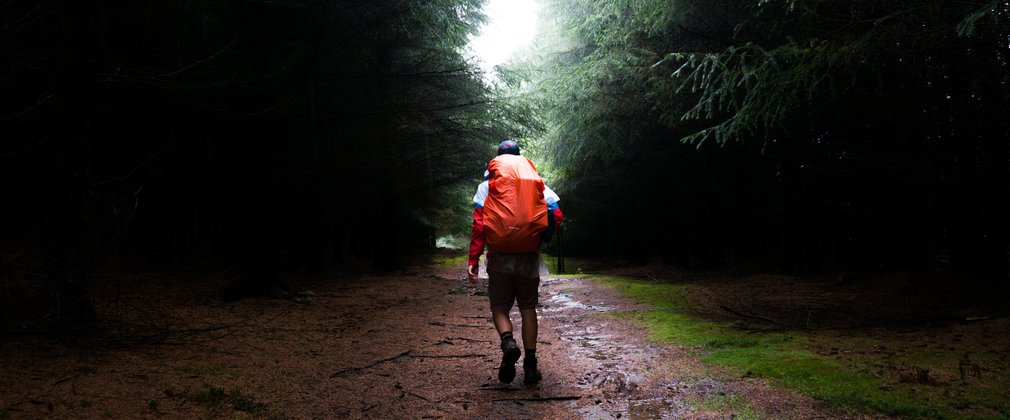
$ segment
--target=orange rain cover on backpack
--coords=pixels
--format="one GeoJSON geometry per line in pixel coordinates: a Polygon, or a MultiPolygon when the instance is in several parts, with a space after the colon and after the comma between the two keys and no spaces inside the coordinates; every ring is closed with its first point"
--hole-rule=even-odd
{"type": "Polygon", "coordinates": [[[515,253],[536,252],[541,242],[541,233],[548,227],[547,206],[543,195],[544,184],[532,162],[522,156],[507,154],[496,156],[488,165],[489,177],[489,190],[484,205],[484,229],[489,247],[493,250],[506,253],[515,253]]]}

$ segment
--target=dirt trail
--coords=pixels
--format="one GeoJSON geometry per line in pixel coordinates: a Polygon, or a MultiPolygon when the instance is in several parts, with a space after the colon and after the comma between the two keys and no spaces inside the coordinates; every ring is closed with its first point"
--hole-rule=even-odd
{"type": "Polygon", "coordinates": [[[634,307],[609,290],[580,279],[545,277],[541,289],[539,357],[545,380],[537,386],[523,387],[521,368],[514,384],[499,384],[495,373],[501,356],[482,287],[467,289],[462,268],[426,267],[398,275],[292,280],[294,288],[315,292],[308,304],[283,301],[245,301],[224,305],[212,299],[214,283],[177,279],[147,279],[151,289],[120,297],[113,309],[135,304],[147,318],[161,316],[168,333],[155,342],[65,346],[48,342],[11,342],[0,344],[0,358],[6,361],[0,369],[0,418],[207,417],[344,418],[729,418],[736,414],[729,407],[700,409],[697,402],[715,396],[734,396],[750,402],[758,414],[779,418],[823,418],[808,399],[752,379],[715,378],[704,375],[693,349],[661,347],[648,342],[643,331],[628,321],[606,314],[634,307]],[[159,296],[157,303],[145,297],[159,296]]]}

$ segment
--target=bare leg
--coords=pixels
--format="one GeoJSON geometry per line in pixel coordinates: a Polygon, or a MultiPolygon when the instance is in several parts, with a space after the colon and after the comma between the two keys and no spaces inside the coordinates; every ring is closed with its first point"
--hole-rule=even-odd
{"type": "Polygon", "coordinates": [[[508,340],[502,340],[502,362],[499,368],[498,375],[499,381],[503,383],[510,383],[514,380],[516,373],[515,363],[517,362],[521,354],[521,349],[517,347],[516,342],[511,335],[513,326],[509,316],[509,313],[498,309],[492,309],[492,318],[499,335],[506,333],[510,334],[508,340]]]}
{"type": "MultiPolygon", "coordinates": [[[[500,310],[492,310],[492,316],[493,322],[497,331],[499,335],[505,332],[513,332],[513,325],[511,321],[508,313],[500,310]]],[[[525,320],[524,323],[525,326],[525,320]]]]}
{"type": "Polygon", "coordinates": [[[539,369],[537,369],[537,360],[535,356],[538,332],[538,326],[537,313],[535,308],[519,310],[522,318],[522,326],[523,346],[526,350],[526,357],[523,364],[525,374],[523,382],[526,385],[532,385],[542,381],[542,375],[539,369]]]}
{"type": "MultiPolygon", "coordinates": [[[[536,349],[536,345],[538,333],[538,326],[537,313],[535,308],[529,309],[520,309],[522,324],[522,335],[524,348],[529,349],[536,349]]],[[[511,328],[511,323],[509,323],[509,327],[511,328]]]]}

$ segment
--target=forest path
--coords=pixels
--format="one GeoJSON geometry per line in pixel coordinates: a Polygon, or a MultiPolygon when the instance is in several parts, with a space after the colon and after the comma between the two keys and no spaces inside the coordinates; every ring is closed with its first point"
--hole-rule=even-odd
{"type": "MultiPolygon", "coordinates": [[[[545,379],[537,386],[522,386],[522,369],[513,384],[499,384],[496,374],[500,358],[497,336],[491,324],[486,293],[486,277],[473,289],[463,277],[463,268],[433,267],[434,273],[420,274],[411,287],[420,289],[403,315],[415,317],[405,329],[415,344],[394,346],[381,355],[338,371],[337,387],[349,394],[368,387],[369,392],[358,399],[363,410],[378,416],[400,416],[407,413],[418,417],[481,418],[629,418],[636,419],[677,418],[730,418],[741,414],[733,411],[742,405],[724,403],[729,398],[742,398],[751,413],[783,418],[808,418],[825,416],[812,408],[813,401],[792,392],[775,389],[762,382],[729,377],[713,378],[701,363],[696,349],[657,345],[647,340],[647,332],[623,313],[642,308],[618,295],[615,291],[580,277],[543,276],[540,291],[538,356],[545,379]]],[[[517,332],[520,328],[518,312],[514,307],[512,316],[517,332]]],[[[376,346],[389,339],[372,336],[376,346]]]]}
{"type": "Polygon", "coordinates": [[[773,418],[822,418],[808,398],[771,387],[757,379],[719,374],[700,362],[698,349],[656,345],[646,340],[646,332],[629,317],[620,315],[640,308],[613,290],[583,278],[546,276],[542,279],[538,355],[544,378],[538,386],[522,386],[522,369],[513,384],[499,384],[496,373],[500,358],[497,335],[491,325],[484,278],[476,288],[469,287],[462,267],[428,266],[394,274],[321,276],[288,279],[295,290],[311,290],[304,303],[279,300],[246,300],[225,304],[212,297],[223,280],[219,277],[150,275],[94,291],[111,328],[118,328],[89,343],[63,344],[49,340],[0,342],[0,405],[0,418],[479,418],[729,418],[740,414],[740,399],[751,413],[773,418]]]}
{"type": "MultiPolygon", "coordinates": [[[[348,395],[357,395],[361,412],[380,417],[410,415],[421,417],[518,418],[689,418],[691,411],[678,394],[685,392],[706,394],[722,392],[720,384],[713,380],[690,383],[677,382],[669,373],[671,364],[684,356],[673,350],[650,346],[636,327],[604,314],[624,304],[614,293],[577,278],[544,277],[541,285],[540,330],[538,355],[544,378],[537,386],[522,386],[522,369],[512,384],[499,384],[496,374],[500,358],[497,336],[490,321],[484,278],[476,288],[468,287],[459,270],[415,278],[409,287],[418,291],[414,299],[401,303],[402,315],[412,318],[401,332],[413,341],[390,346],[397,338],[378,334],[370,336],[367,348],[387,348],[386,352],[372,351],[373,357],[340,369],[335,373],[335,386],[348,395]]],[[[512,317],[517,331],[521,328],[517,309],[513,309],[512,317]]],[[[396,317],[391,314],[375,318],[396,317]]]]}

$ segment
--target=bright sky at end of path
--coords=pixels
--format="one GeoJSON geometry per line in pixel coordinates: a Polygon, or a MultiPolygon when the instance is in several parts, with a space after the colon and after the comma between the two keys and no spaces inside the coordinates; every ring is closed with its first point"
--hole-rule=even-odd
{"type": "Polygon", "coordinates": [[[488,0],[483,9],[488,18],[488,22],[482,27],[479,35],[471,40],[469,46],[471,50],[480,61],[480,66],[488,76],[492,75],[494,66],[505,63],[516,52],[529,46],[536,34],[537,18],[539,7],[537,0],[488,0]]]}

